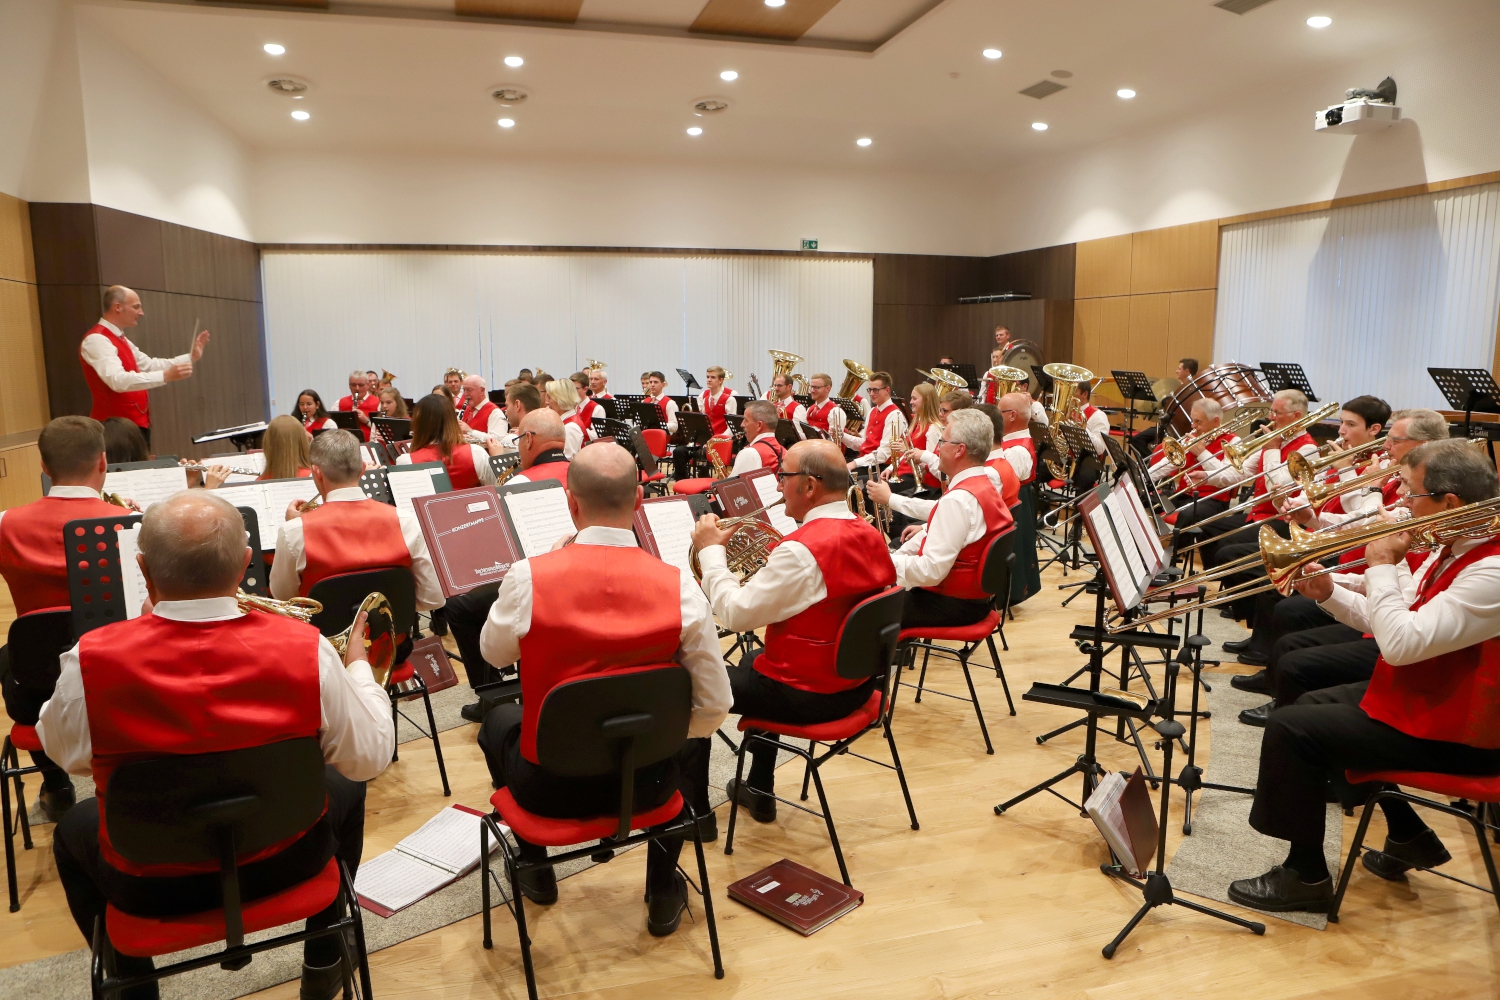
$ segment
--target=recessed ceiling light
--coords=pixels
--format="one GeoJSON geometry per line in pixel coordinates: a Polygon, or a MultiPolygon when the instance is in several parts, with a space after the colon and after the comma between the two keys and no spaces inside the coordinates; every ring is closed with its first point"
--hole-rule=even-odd
{"type": "Polygon", "coordinates": [[[518,68],[524,65],[525,60],[521,57],[516,55],[512,55],[504,58],[505,65],[512,68],[518,68]]]}
{"type": "Polygon", "coordinates": [[[509,118],[502,118],[497,121],[497,123],[500,127],[507,129],[512,128],[516,124],[514,120],[509,118]]]}
{"type": "Polygon", "coordinates": [[[1317,29],[1325,28],[1331,25],[1332,21],[1331,17],[1325,16],[1314,16],[1307,19],[1306,23],[1310,27],[1317,29]]]}
{"type": "Polygon", "coordinates": [[[787,0],[764,0],[765,5],[769,7],[776,8],[784,6],[787,0]]]}
{"type": "Polygon", "coordinates": [[[689,136],[698,136],[702,134],[704,130],[700,127],[695,126],[687,129],[686,131],[689,136]]]}
{"type": "Polygon", "coordinates": [[[873,140],[868,137],[863,137],[856,140],[857,146],[866,147],[872,145],[873,140]]]}
{"type": "Polygon", "coordinates": [[[992,60],[997,60],[1001,58],[1002,54],[1001,50],[994,48],[987,48],[983,50],[982,55],[986,58],[992,60]]]}
{"type": "Polygon", "coordinates": [[[1043,122],[1035,122],[1030,126],[1037,131],[1046,131],[1049,127],[1047,123],[1043,122]]]}
{"type": "Polygon", "coordinates": [[[279,56],[285,53],[285,46],[275,43],[267,43],[262,47],[266,53],[275,56],[279,56]]]}
{"type": "Polygon", "coordinates": [[[1136,95],[1136,91],[1128,88],[1122,88],[1117,91],[1117,96],[1123,99],[1133,99],[1136,95]]]}
{"type": "Polygon", "coordinates": [[[733,81],[737,79],[739,75],[737,71],[731,70],[724,70],[719,75],[722,81],[733,81]]]}
{"type": "Polygon", "coordinates": [[[298,121],[307,121],[310,117],[310,113],[304,110],[295,110],[290,113],[292,118],[298,121]]]}

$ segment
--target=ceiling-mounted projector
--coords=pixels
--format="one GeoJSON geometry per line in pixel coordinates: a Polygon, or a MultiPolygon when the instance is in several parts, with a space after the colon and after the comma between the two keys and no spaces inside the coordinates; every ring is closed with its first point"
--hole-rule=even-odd
{"type": "Polygon", "coordinates": [[[1390,127],[1401,119],[1401,110],[1396,105],[1396,82],[1387,76],[1376,89],[1351,88],[1346,93],[1345,101],[1315,113],[1315,131],[1338,133],[1361,133],[1390,127]]]}

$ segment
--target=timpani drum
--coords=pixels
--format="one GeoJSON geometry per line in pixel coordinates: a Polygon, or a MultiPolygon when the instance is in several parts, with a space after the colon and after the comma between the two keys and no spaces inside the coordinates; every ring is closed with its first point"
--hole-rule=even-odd
{"type": "Polygon", "coordinates": [[[1219,403],[1226,419],[1240,408],[1268,408],[1273,398],[1262,381],[1257,370],[1238,362],[1212,366],[1204,370],[1162,402],[1162,409],[1168,425],[1180,435],[1192,433],[1191,406],[1198,398],[1207,398],[1219,403]]]}

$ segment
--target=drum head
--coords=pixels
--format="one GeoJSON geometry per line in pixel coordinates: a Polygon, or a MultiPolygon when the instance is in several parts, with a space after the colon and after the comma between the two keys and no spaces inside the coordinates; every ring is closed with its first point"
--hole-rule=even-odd
{"type": "Polygon", "coordinates": [[[1163,411],[1170,427],[1180,435],[1191,433],[1191,406],[1198,398],[1207,398],[1219,403],[1226,418],[1242,407],[1269,407],[1271,395],[1262,382],[1257,371],[1243,364],[1230,363],[1210,367],[1202,371],[1163,402],[1163,411]]]}
{"type": "Polygon", "coordinates": [[[1034,399],[1039,398],[1038,381],[1032,370],[1032,366],[1041,366],[1043,362],[1043,354],[1039,345],[1027,340],[1016,340],[1011,342],[1002,359],[1002,364],[1017,368],[1028,373],[1028,391],[1034,399]]]}

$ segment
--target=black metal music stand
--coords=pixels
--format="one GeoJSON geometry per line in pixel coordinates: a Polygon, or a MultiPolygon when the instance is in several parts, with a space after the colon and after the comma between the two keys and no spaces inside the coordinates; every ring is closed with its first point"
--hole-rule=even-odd
{"type": "Polygon", "coordinates": [[[695,392],[700,391],[704,388],[696,379],[693,373],[687,370],[680,368],[675,369],[688,389],[695,392]]]}
{"type": "Polygon", "coordinates": [[[258,421],[253,423],[218,429],[196,436],[191,440],[195,444],[204,444],[223,440],[227,440],[242,452],[259,445],[262,435],[269,425],[264,421],[258,421]]]}
{"type": "Polygon", "coordinates": [[[777,441],[785,448],[789,448],[796,444],[801,438],[798,432],[797,422],[783,418],[778,420],[774,433],[777,441]]]}
{"type": "Polygon", "coordinates": [[[1054,391],[1055,386],[1053,378],[1044,371],[1042,365],[1032,365],[1030,368],[1038,383],[1038,393],[1043,396],[1054,391]]]}
{"type": "Polygon", "coordinates": [[[600,437],[611,437],[622,447],[634,454],[634,443],[632,433],[633,428],[626,422],[611,418],[595,418],[593,422],[600,437]]]}
{"type": "Polygon", "coordinates": [[[489,456],[489,463],[498,480],[502,482],[519,469],[520,456],[518,451],[489,456]]]}
{"type": "Polygon", "coordinates": [[[1476,426],[1483,431],[1487,440],[1492,462],[1494,461],[1494,436],[1500,432],[1500,424],[1473,424],[1472,412],[1500,413],[1500,388],[1489,371],[1482,369],[1429,368],[1429,373],[1452,408],[1464,410],[1463,430],[1465,437],[1473,437],[1476,426]]]}
{"type": "MultiPolygon", "coordinates": [[[[503,409],[506,405],[506,390],[502,388],[500,389],[492,389],[487,391],[487,396],[490,401],[503,409]]],[[[409,410],[412,403],[408,402],[409,410]]]]}
{"type": "Polygon", "coordinates": [[[1150,381],[1143,372],[1135,371],[1112,370],[1112,374],[1123,399],[1129,403],[1127,436],[1133,435],[1133,422],[1136,415],[1135,405],[1136,401],[1155,403],[1160,402],[1155,395],[1150,381]]]}
{"type": "Polygon", "coordinates": [[[1302,365],[1295,363],[1274,363],[1262,362],[1260,368],[1266,379],[1267,386],[1273,393],[1288,389],[1295,389],[1301,391],[1309,402],[1317,402],[1318,398],[1313,392],[1302,365]]]}
{"type": "Polygon", "coordinates": [[[653,403],[638,402],[631,405],[630,414],[634,418],[632,422],[641,429],[665,429],[661,417],[661,410],[653,403]]]}
{"type": "Polygon", "coordinates": [[[360,476],[360,487],[370,499],[394,505],[394,501],[390,490],[388,478],[390,467],[384,466],[365,470],[360,476]]]}
{"type": "Polygon", "coordinates": [[[732,440],[732,450],[737,451],[748,443],[742,424],[744,416],[736,414],[725,414],[724,418],[731,432],[732,440]]]}

